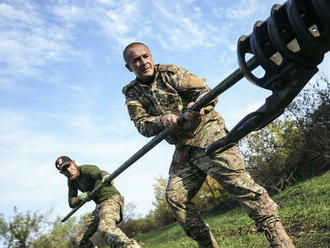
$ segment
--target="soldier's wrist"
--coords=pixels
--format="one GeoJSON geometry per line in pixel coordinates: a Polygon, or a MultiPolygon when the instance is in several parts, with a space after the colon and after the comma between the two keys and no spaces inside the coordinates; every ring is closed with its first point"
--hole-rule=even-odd
{"type": "Polygon", "coordinates": [[[156,119],[156,124],[158,128],[164,128],[163,121],[162,122],[163,115],[159,116],[157,116],[156,119]]]}

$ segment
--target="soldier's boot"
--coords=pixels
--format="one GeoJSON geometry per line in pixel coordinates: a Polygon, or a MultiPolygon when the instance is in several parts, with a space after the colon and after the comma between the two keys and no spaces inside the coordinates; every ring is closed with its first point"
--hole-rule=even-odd
{"type": "Polygon", "coordinates": [[[266,225],[264,229],[264,233],[266,237],[270,244],[270,247],[275,248],[295,248],[295,247],[292,241],[286,232],[281,222],[279,221],[275,221],[266,225]]]}
{"type": "Polygon", "coordinates": [[[206,224],[208,231],[208,235],[204,236],[204,238],[203,239],[199,239],[197,242],[199,246],[199,248],[220,248],[217,242],[212,233],[208,224],[206,224]]]}

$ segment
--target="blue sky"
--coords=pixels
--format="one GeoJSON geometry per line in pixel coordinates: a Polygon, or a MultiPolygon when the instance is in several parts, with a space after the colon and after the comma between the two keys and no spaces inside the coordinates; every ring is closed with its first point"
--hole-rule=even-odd
{"type": "MultiPolygon", "coordinates": [[[[237,68],[236,43],[240,35],[251,33],[254,22],[268,18],[272,4],[285,1],[255,0],[180,0],[142,0],[84,0],[78,1],[58,0],[50,1],[0,0],[0,154],[1,158],[0,191],[1,199],[0,212],[7,216],[12,215],[14,206],[20,211],[30,210],[44,212],[53,208],[53,216],[65,216],[68,212],[66,179],[54,168],[54,160],[61,155],[69,155],[79,164],[95,164],[111,173],[150,140],[139,135],[129,118],[121,91],[122,87],[135,77],[125,69],[121,51],[130,42],[141,41],[149,45],[156,63],[177,64],[206,79],[211,89],[237,68]]],[[[166,178],[174,147],[162,142],[118,177],[115,181],[116,186],[124,196],[126,201],[136,204],[138,212],[144,216],[152,207],[154,178],[162,175],[166,178]]],[[[259,107],[270,93],[249,83],[244,79],[220,96],[217,109],[225,118],[229,129],[248,113],[259,107]]],[[[92,209],[94,203],[88,203],[76,215],[83,214],[92,209]]],[[[328,55],[319,68],[326,71],[330,64],[328,55]]]]}

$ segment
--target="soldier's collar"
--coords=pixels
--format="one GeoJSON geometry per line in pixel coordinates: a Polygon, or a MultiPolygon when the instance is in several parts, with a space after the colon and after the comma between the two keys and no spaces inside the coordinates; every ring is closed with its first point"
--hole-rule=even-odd
{"type": "Polygon", "coordinates": [[[149,86],[149,87],[154,83],[156,78],[158,74],[158,73],[155,69],[154,75],[149,81],[145,82],[143,82],[137,78],[136,79],[135,81],[139,84],[143,86],[149,86]]]}

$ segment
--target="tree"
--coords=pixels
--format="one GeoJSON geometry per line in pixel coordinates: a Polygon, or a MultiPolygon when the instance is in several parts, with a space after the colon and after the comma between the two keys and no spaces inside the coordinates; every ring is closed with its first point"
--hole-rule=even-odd
{"type": "Polygon", "coordinates": [[[209,176],[207,176],[205,181],[196,195],[193,200],[193,201],[195,205],[198,209],[204,209],[208,208],[213,207],[219,203],[221,201],[227,198],[229,195],[219,183],[213,178],[209,176]]]}
{"type": "Polygon", "coordinates": [[[304,146],[302,148],[299,164],[302,169],[298,170],[296,174],[297,178],[302,179],[318,175],[330,168],[330,96],[330,84],[329,77],[324,73],[320,73],[316,81],[316,83],[309,88],[303,91],[301,97],[296,100],[288,109],[288,116],[293,116],[299,128],[302,132],[305,140],[304,146]]]}
{"type": "MultiPolygon", "coordinates": [[[[36,211],[31,215],[30,211],[24,212],[19,212],[15,206],[14,211],[14,216],[10,218],[4,218],[2,213],[0,216],[0,237],[7,248],[66,248],[71,235],[75,232],[78,226],[78,221],[74,216],[64,223],[60,223],[60,218],[58,217],[53,221],[49,221],[47,217],[51,211],[45,214],[41,214],[36,211]]],[[[85,216],[82,216],[79,221],[82,221],[85,216]]]]}
{"type": "Polygon", "coordinates": [[[167,225],[172,223],[176,221],[173,214],[171,210],[166,201],[165,197],[167,185],[167,180],[161,176],[160,177],[155,179],[156,183],[153,184],[155,197],[155,202],[152,203],[155,207],[153,213],[155,220],[155,226],[159,227],[167,225]]]}
{"type": "Polygon", "coordinates": [[[137,213],[136,209],[136,205],[133,205],[135,204],[130,202],[125,205],[125,209],[123,219],[121,223],[119,225],[123,232],[129,237],[133,237],[141,232],[141,222],[142,224],[141,217],[139,220],[139,216],[137,213]]]}
{"type": "Polygon", "coordinates": [[[250,134],[244,141],[247,149],[242,149],[247,162],[249,172],[254,177],[255,181],[265,187],[271,193],[278,193],[286,186],[290,184],[294,181],[293,174],[295,171],[295,164],[297,160],[295,151],[303,146],[303,137],[293,121],[276,120],[260,131],[250,134]]]}
{"type": "Polygon", "coordinates": [[[43,226],[46,222],[46,216],[42,214],[38,214],[37,210],[33,215],[28,211],[25,213],[19,212],[15,206],[14,211],[15,215],[10,219],[6,220],[1,213],[0,222],[0,237],[4,240],[4,244],[9,248],[25,248],[29,247],[33,241],[38,235],[38,233],[43,226]]]}
{"type": "MultiPolygon", "coordinates": [[[[49,231],[43,234],[42,234],[32,242],[30,247],[33,248],[66,248],[68,247],[68,243],[72,234],[75,233],[79,225],[77,220],[75,217],[71,217],[70,219],[63,223],[61,222],[59,217],[58,217],[51,223],[49,223],[49,231]]],[[[86,217],[84,216],[80,218],[80,222],[81,221],[86,217]]]]}

